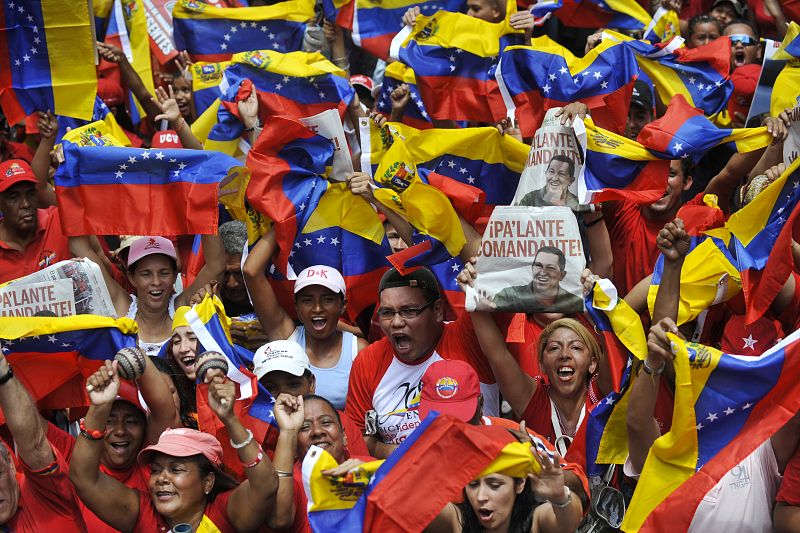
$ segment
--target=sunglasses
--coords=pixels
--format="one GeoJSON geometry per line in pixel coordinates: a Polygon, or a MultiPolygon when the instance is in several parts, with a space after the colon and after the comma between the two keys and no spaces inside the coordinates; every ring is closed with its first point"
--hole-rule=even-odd
{"type": "Polygon", "coordinates": [[[744,46],[752,46],[756,45],[758,41],[754,38],[748,35],[738,34],[728,36],[731,41],[732,45],[740,43],[744,46]]]}

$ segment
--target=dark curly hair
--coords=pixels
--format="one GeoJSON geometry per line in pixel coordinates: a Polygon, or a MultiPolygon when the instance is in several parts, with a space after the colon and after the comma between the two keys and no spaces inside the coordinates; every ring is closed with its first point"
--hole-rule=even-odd
{"type": "MultiPolygon", "coordinates": [[[[524,480],[524,487],[521,493],[516,496],[512,509],[508,533],[529,533],[532,527],[533,513],[537,505],[534,494],[531,488],[528,480],[524,480]]],[[[466,490],[464,490],[463,497],[463,501],[455,505],[459,511],[462,528],[462,533],[478,533],[484,530],[474,510],[467,497],[466,490]]],[[[517,478],[513,478],[515,483],[520,480],[517,478]]]]}
{"type": "Polygon", "coordinates": [[[197,412],[195,390],[195,386],[182,371],[172,357],[164,358],[157,356],[151,356],[150,359],[158,370],[163,373],[169,375],[172,379],[179,397],[180,403],[180,418],[184,427],[199,430],[198,424],[193,414],[197,412]]]}

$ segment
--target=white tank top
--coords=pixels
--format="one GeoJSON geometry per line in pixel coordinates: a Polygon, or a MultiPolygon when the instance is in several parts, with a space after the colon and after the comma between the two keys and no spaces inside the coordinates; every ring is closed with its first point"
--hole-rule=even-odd
{"type": "MultiPolygon", "coordinates": [[[[357,337],[349,332],[342,332],[342,346],[339,359],[333,367],[327,368],[322,368],[311,365],[311,369],[316,379],[316,394],[327,399],[339,410],[344,409],[348,388],[349,376],[353,361],[358,353],[357,337]]],[[[305,350],[306,345],[305,330],[304,325],[299,325],[288,339],[297,343],[305,350]]]]}
{"type": "MultiPolygon", "coordinates": [[[[171,338],[170,337],[159,342],[146,342],[140,339],[137,340],[138,346],[144,351],[147,356],[157,356],[160,352],[163,346],[171,338]]],[[[128,311],[126,317],[134,320],[138,311],[137,297],[134,295],[130,295],[132,300],[128,311]]],[[[175,307],[175,300],[177,295],[173,294],[170,298],[168,305],[168,312],[171,319],[174,317],[175,307]]]]}

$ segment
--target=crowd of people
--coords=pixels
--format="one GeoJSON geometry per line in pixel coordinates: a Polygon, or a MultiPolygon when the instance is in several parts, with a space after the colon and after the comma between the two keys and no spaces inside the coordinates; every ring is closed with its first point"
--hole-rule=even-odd
{"type": "MultiPolygon", "coordinates": [[[[332,480],[363,471],[365,463],[390,458],[433,412],[471,426],[501,426],[518,442],[524,468],[484,468],[427,525],[426,531],[618,531],[655,441],[670,431],[676,392],[672,334],[745,357],[761,355],[800,328],[800,225],[793,229],[791,266],[768,310],[754,322],[744,319],[748,309],[742,296],[709,307],[701,319],[679,324],[682,268],[693,241],[681,209],[704,206],[712,194],[724,219],[744,207],[787,171],[783,147],[792,126],[792,109],[747,120],[763,61],[762,37],[781,40],[800,8],[793,0],[642,0],[651,15],[661,6],[677,13],[686,47],[696,48],[727,36],[734,93],[727,109],[728,127],[767,126],[773,142],[766,147],[739,155],[727,144],[711,149],[697,164],[688,158],[671,161],[662,197],[647,204],[622,199],[584,207],[574,192],[577,178],[573,158],[556,154],[546,165],[544,186],[522,196],[520,206],[567,206],[577,221],[588,258],[581,279],[585,296],[605,277],[643,321],[648,351],[631,360],[632,383],[626,409],[628,458],[601,476],[587,475],[588,440],[580,438],[595,407],[618,388],[625,363],[614,362],[601,326],[583,311],[582,297],[563,290],[566,257],[560,248],[544,246],[531,258],[529,278],[496,294],[490,310],[465,311],[455,306],[437,269],[392,267],[387,261],[371,304],[353,321],[347,311],[352,281],[331,264],[309,264],[293,277],[290,299],[281,293],[286,282],[274,275],[280,241],[273,226],[254,243],[243,220],[221,220],[216,234],[199,236],[203,264],[187,277],[195,235],[64,235],[53,177],[64,158],[58,147],[59,118],[45,108],[21,124],[0,123],[0,285],[66,260],[89,260],[98,265],[116,315],[136,321],[138,349],[113,356],[87,377],[85,408],[40,411],[30,377],[15,376],[13,366],[0,353],[0,408],[4,419],[0,447],[0,528],[6,531],[185,532],[311,531],[313,524],[302,463],[312,449],[328,452],[339,466],[323,473],[332,480]],[[203,349],[189,315],[206,298],[220,299],[227,336],[251,358],[244,364],[274,405],[272,426],[265,436],[241,407],[240,385],[229,378],[224,366],[203,364],[203,349]],[[647,300],[659,256],[661,263],[655,305],[647,300]],[[216,430],[207,433],[199,413],[203,408],[217,418],[216,430]]],[[[800,417],[791,412],[787,422],[728,472],[690,513],[691,531],[800,532],[800,417]]],[[[390,93],[391,112],[382,114],[377,107],[387,64],[355,45],[348,31],[322,18],[323,2],[316,2],[317,18],[308,24],[302,50],[321,53],[346,72],[356,93],[343,121],[356,172],[343,176],[349,192],[373,206],[383,221],[385,255],[398,254],[419,243],[419,232],[402,212],[376,200],[373,178],[361,165],[357,119],[366,118],[380,129],[403,120],[406,107],[417,103],[408,84],[400,84],[390,93]]],[[[98,41],[97,49],[106,66],[97,91],[134,147],[204,149],[190,127],[197,117],[190,73],[192,58],[184,51],[155,70],[153,95],[119,47],[98,41]],[[126,103],[129,90],[148,116],[136,124],[126,103]]],[[[538,26],[527,0],[508,18],[503,0],[467,0],[461,12],[494,24],[506,20],[526,37],[546,35],[581,56],[600,44],[603,29],[575,29],[553,17],[538,26]]],[[[632,140],[667,110],[649,78],[633,83],[624,136],[632,140]]],[[[466,240],[456,269],[447,272],[465,292],[482,276],[477,257],[484,228],[460,218],[466,240]]],[[[255,91],[236,104],[244,139],[253,143],[266,133],[255,91]]],[[[433,120],[435,128],[491,126],[528,144],[512,120],[483,124],[433,120]]],[[[591,115],[592,108],[574,101],[558,112],[564,125],[591,115]]],[[[412,26],[425,11],[410,6],[402,22],[412,26]]],[[[436,493],[438,486],[418,486],[421,493],[436,493]]],[[[250,0],[250,7],[276,3],[250,0]]]]}

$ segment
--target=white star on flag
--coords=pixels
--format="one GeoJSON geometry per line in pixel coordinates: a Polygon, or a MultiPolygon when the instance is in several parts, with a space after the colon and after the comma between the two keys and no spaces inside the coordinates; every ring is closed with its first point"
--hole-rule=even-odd
{"type": "Polygon", "coordinates": [[[706,417],[709,422],[711,422],[715,421],[718,417],[717,413],[709,413],[707,417],[706,417]]]}
{"type": "Polygon", "coordinates": [[[753,406],[752,405],[752,404],[748,402],[742,406],[742,410],[746,410],[753,406]]]}
{"type": "Polygon", "coordinates": [[[447,162],[449,168],[454,168],[456,165],[455,161],[453,160],[451,160],[447,162]]]}
{"type": "Polygon", "coordinates": [[[243,21],[240,24],[241,27],[243,28],[247,28],[247,22],[243,21]]]}
{"type": "Polygon", "coordinates": [[[475,182],[475,178],[471,176],[470,175],[467,179],[467,180],[470,184],[474,184],[475,182]]]}
{"type": "Polygon", "coordinates": [[[457,272],[459,270],[459,266],[458,265],[454,263],[455,264],[451,265],[451,268],[453,272],[457,272]]]}
{"type": "Polygon", "coordinates": [[[283,82],[286,83],[288,83],[290,81],[290,77],[288,76],[284,76],[283,78],[283,82]]]}
{"type": "Polygon", "coordinates": [[[338,238],[334,237],[330,239],[330,243],[334,246],[339,244],[339,242],[338,238]]]}
{"type": "Polygon", "coordinates": [[[120,170],[127,170],[128,167],[129,166],[123,163],[119,167],[120,170]]]}
{"type": "Polygon", "coordinates": [[[459,173],[463,174],[467,173],[467,169],[463,167],[460,167],[459,172],[459,173]]]}
{"type": "Polygon", "coordinates": [[[118,172],[115,172],[115,178],[120,179],[122,179],[124,172],[120,171],[116,171],[118,172]]]}
{"type": "Polygon", "coordinates": [[[137,160],[135,156],[130,156],[128,159],[128,161],[132,164],[136,162],[137,160]]]}
{"type": "Polygon", "coordinates": [[[27,54],[26,53],[23,57],[23,59],[26,63],[27,62],[30,60],[30,56],[27,54]]]}
{"type": "Polygon", "coordinates": [[[698,90],[703,90],[704,89],[704,85],[702,83],[698,84],[698,90]]]}
{"type": "Polygon", "coordinates": [[[274,33],[269,33],[268,36],[271,40],[275,40],[276,36],[274,33]]]}
{"type": "Polygon", "coordinates": [[[556,76],[556,75],[551,73],[548,77],[551,81],[555,80],[556,76]]]}
{"type": "Polygon", "coordinates": [[[562,74],[566,74],[568,73],[568,69],[564,66],[562,66],[559,71],[562,74]]]}
{"type": "Polygon", "coordinates": [[[161,160],[165,157],[164,156],[163,152],[157,152],[155,155],[157,160],[161,160]]]}
{"type": "Polygon", "coordinates": [[[735,412],[735,410],[729,407],[727,407],[724,411],[727,417],[735,412]]]}
{"type": "Polygon", "coordinates": [[[185,169],[187,165],[183,162],[182,161],[179,165],[179,169],[181,170],[185,169]]]}
{"type": "Polygon", "coordinates": [[[230,41],[230,34],[228,34],[226,33],[223,37],[225,41],[230,41]]]}
{"type": "Polygon", "coordinates": [[[226,50],[228,46],[226,45],[228,44],[222,43],[220,46],[221,50],[226,50]]]}
{"type": "Polygon", "coordinates": [[[304,210],[306,206],[305,203],[301,203],[299,206],[300,211],[303,211],[304,210]]]}
{"type": "Polygon", "coordinates": [[[49,336],[48,337],[48,342],[55,343],[57,342],[56,336],[52,335],[51,335],[49,336]]]}
{"type": "Polygon", "coordinates": [[[743,350],[749,348],[754,351],[755,351],[754,345],[758,342],[758,339],[753,339],[752,334],[753,333],[750,333],[747,338],[742,338],[742,339],[744,343],[743,350]]]}
{"type": "Polygon", "coordinates": [[[689,81],[690,84],[694,85],[696,80],[694,77],[689,77],[688,81],[689,81]]]}
{"type": "Polygon", "coordinates": [[[236,33],[238,30],[239,29],[235,26],[233,26],[230,31],[233,33],[236,33]]]}
{"type": "Polygon", "coordinates": [[[551,88],[547,83],[542,89],[545,93],[549,93],[549,92],[551,88]]]}
{"type": "Polygon", "coordinates": [[[673,149],[678,152],[679,152],[683,150],[682,145],[682,143],[678,143],[677,141],[673,147],[673,149]]]}
{"type": "Polygon", "coordinates": [[[304,243],[306,246],[310,246],[312,243],[313,242],[309,239],[305,239],[304,242],[304,243]]]}
{"type": "Polygon", "coordinates": [[[317,242],[319,243],[323,243],[325,242],[325,238],[324,236],[320,236],[317,238],[317,242]]]}
{"type": "Polygon", "coordinates": [[[150,152],[148,151],[143,151],[142,154],[142,159],[149,159],[150,155],[150,152]]]}
{"type": "Polygon", "coordinates": [[[603,77],[601,73],[597,71],[592,75],[597,79],[601,79],[603,77]]]}
{"type": "Polygon", "coordinates": [[[608,87],[608,83],[607,81],[603,81],[601,84],[601,88],[606,89],[608,87]]]}

